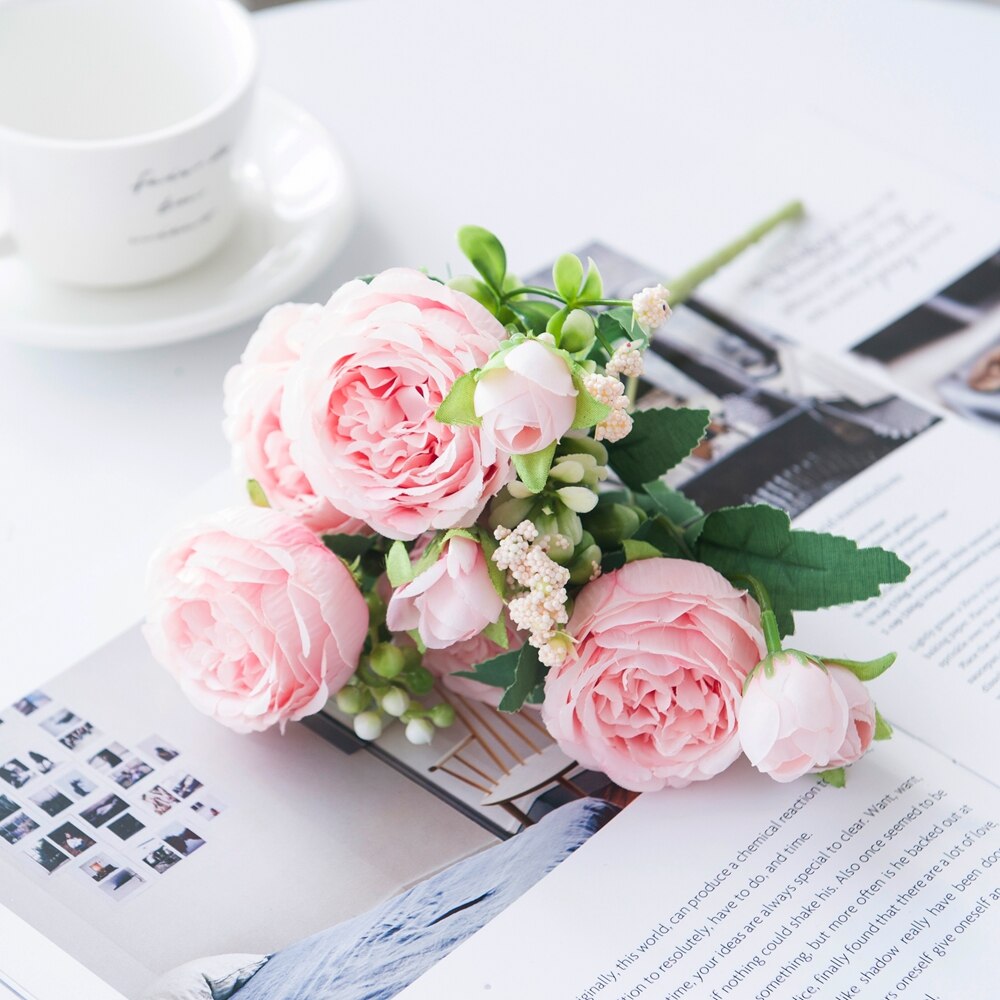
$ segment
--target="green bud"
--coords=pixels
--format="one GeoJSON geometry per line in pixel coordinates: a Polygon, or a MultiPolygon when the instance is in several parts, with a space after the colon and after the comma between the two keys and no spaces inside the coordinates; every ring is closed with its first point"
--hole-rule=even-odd
{"type": "Polygon", "coordinates": [[[556,491],[558,497],[568,508],[579,514],[586,514],[594,509],[598,501],[598,496],[593,490],[583,486],[565,486],[556,491]]]}
{"type": "Polygon", "coordinates": [[[365,596],[365,601],[368,607],[369,613],[369,621],[371,626],[380,626],[385,622],[386,608],[385,603],[379,595],[373,590],[368,592],[365,596]]]}
{"type": "Polygon", "coordinates": [[[587,310],[575,309],[570,312],[562,326],[560,345],[563,349],[573,354],[584,354],[590,351],[595,341],[595,324],[587,310]]]}
{"type": "Polygon", "coordinates": [[[574,547],[579,546],[583,536],[582,521],[577,513],[560,503],[557,508],[556,514],[558,527],[561,534],[568,538],[574,547]]]}
{"type": "Polygon", "coordinates": [[[512,497],[491,507],[488,517],[488,524],[491,529],[501,526],[513,529],[525,519],[529,518],[536,501],[533,494],[530,498],[521,499],[512,497]]]}
{"type": "Polygon", "coordinates": [[[399,678],[409,689],[412,694],[419,696],[427,695],[433,689],[434,678],[430,671],[421,666],[407,668],[400,674],[399,678]]]}
{"type": "Polygon", "coordinates": [[[423,718],[414,719],[407,723],[405,731],[406,738],[411,744],[418,745],[428,745],[432,742],[435,732],[434,724],[430,720],[423,718]]]}
{"type": "Polygon", "coordinates": [[[549,478],[565,484],[577,484],[583,480],[585,472],[583,465],[572,458],[564,456],[550,468],[549,478]]]}
{"type": "Polygon", "coordinates": [[[368,690],[357,685],[350,685],[340,689],[336,695],[336,703],[339,709],[349,715],[356,715],[367,707],[370,701],[368,690]]]}
{"type": "Polygon", "coordinates": [[[353,724],[355,732],[360,738],[369,741],[377,739],[382,734],[383,728],[383,722],[381,717],[377,712],[371,711],[365,711],[355,716],[353,724]]]}
{"type": "Polygon", "coordinates": [[[452,725],[455,721],[455,710],[450,704],[440,703],[431,707],[429,711],[429,717],[433,724],[439,728],[446,728],[452,725]]]}
{"type": "Polygon", "coordinates": [[[564,253],[555,261],[552,272],[553,282],[555,289],[564,299],[569,300],[575,299],[580,291],[584,275],[583,265],[578,257],[571,253],[564,253]]]}
{"type": "Polygon", "coordinates": [[[597,545],[591,544],[577,553],[570,567],[570,582],[579,587],[585,584],[592,578],[595,563],[599,568],[602,556],[602,551],[597,545]]]}
{"type": "Polygon", "coordinates": [[[573,557],[575,548],[571,540],[560,534],[555,534],[550,536],[547,548],[547,553],[553,561],[561,565],[567,564],[573,557]]]}
{"type": "Polygon", "coordinates": [[[561,308],[547,320],[545,332],[557,338],[561,335],[562,328],[567,316],[568,312],[567,308],[561,308]]]}
{"type": "Polygon", "coordinates": [[[401,688],[393,686],[389,688],[381,697],[381,708],[389,715],[395,717],[401,716],[410,706],[411,701],[409,695],[401,688]]]}
{"type": "Polygon", "coordinates": [[[497,299],[486,283],[471,275],[460,275],[449,279],[446,283],[448,287],[467,294],[495,314],[497,307],[497,299]]]}
{"type": "Polygon", "coordinates": [[[403,646],[404,666],[404,674],[408,671],[421,667],[422,661],[422,655],[416,646],[403,646]]]}
{"type": "Polygon", "coordinates": [[[606,465],[608,461],[608,452],[604,445],[591,437],[583,435],[564,435],[557,446],[557,455],[589,454],[594,457],[598,465],[606,465]]]}
{"type": "Polygon", "coordinates": [[[404,668],[405,663],[404,654],[400,648],[390,643],[379,643],[372,651],[370,655],[370,665],[372,670],[381,677],[391,679],[397,677],[404,668]]]}
{"type": "Polygon", "coordinates": [[[509,497],[516,499],[534,499],[535,496],[524,484],[516,480],[507,485],[505,488],[509,497]]]}
{"type": "Polygon", "coordinates": [[[641,522],[639,514],[635,509],[618,503],[601,504],[586,516],[585,526],[593,535],[597,543],[604,548],[615,548],[625,539],[631,537],[638,528],[641,522]]]}

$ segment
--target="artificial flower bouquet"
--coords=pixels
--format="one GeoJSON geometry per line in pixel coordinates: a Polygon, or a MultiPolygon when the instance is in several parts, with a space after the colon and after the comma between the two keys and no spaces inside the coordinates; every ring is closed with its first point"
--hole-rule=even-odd
{"type": "Polygon", "coordinates": [[[662,478],[704,439],[710,414],[683,408],[635,409],[635,392],[650,336],[697,284],[770,229],[802,213],[794,202],[670,285],[644,289],[631,300],[606,299],[597,267],[564,253],[553,266],[551,287],[524,284],[509,272],[502,243],[481,227],[462,228],[458,243],[478,274],[444,281],[401,267],[346,283],[324,306],[285,304],[268,313],[225,382],[225,429],[251,502],[186,526],[153,556],[147,636],[155,653],[198,708],[240,732],[257,731],[320,711],[332,697],[366,740],[398,718],[412,743],[426,743],[455,719],[448,692],[483,700],[507,713],[531,706],[567,755],[634,792],[679,786],[719,774],[743,752],[756,767],[783,782],[814,771],[836,785],[875,740],[891,735],[864,684],[889,667],[893,656],[860,663],[783,648],[796,612],[870,598],[909,572],[894,554],[835,536],[792,529],[787,513],[762,503],[704,511],[662,478]]]}

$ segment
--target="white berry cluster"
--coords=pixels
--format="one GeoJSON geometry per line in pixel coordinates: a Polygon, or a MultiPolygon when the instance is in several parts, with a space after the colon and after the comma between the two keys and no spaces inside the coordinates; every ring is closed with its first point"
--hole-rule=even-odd
{"type": "Polygon", "coordinates": [[[639,325],[648,333],[653,331],[669,318],[671,311],[668,301],[669,292],[663,285],[659,284],[653,287],[647,287],[633,296],[632,305],[634,316],[639,325]]]}
{"type": "Polygon", "coordinates": [[[494,531],[499,544],[492,557],[499,568],[507,572],[512,582],[523,588],[525,592],[509,601],[508,608],[511,620],[517,628],[529,632],[528,642],[539,650],[539,660],[547,666],[556,666],[564,660],[572,644],[559,630],[568,622],[566,585],[569,581],[569,570],[559,565],[549,557],[542,544],[537,544],[538,530],[529,520],[523,520],[513,531],[501,526],[494,531]]]}
{"type": "Polygon", "coordinates": [[[587,392],[601,403],[611,408],[610,414],[596,425],[594,436],[596,441],[606,440],[612,443],[621,440],[632,430],[633,422],[628,412],[629,403],[623,383],[615,375],[588,374],[582,379],[587,392]]]}
{"type": "Polygon", "coordinates": [[[644,368],[642,354],[634,341],[628,341],[618,346],[605,367],[607,375],[623,375],[629,377],[637,377],[643,374],[644,368]]]}

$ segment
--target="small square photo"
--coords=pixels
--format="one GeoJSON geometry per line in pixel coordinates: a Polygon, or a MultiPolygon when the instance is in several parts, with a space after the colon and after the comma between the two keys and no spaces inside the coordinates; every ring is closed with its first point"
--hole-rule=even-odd
{"type": "Polygon", "coordinates": [[[117,795],[111,793],[80,812],[81,817],[89,824],[95,828],[99,828],[128,809],[128,803],[117,795]]]}
{"type": "Polygon", "coordinates": [[[31,795],[30,800],[50,817],[54,817],[66,809],[73,805],[73,800],[56,787],[48,786],[31,795]]]}
{"type": "Polygon", "coordinates": [[[97,853],[78,867],[82,872],[95,882],[100,882],[122,868],[122,865],[105,853],[97,853]]]}
{"type": "Polygon", "coordinates": [[[143,802],[153,810],[156,815],[162,815],[169,811],[179,800],[170,793],[167,789],[160,785],[156,785],[145,792],[142,797],[143,802]]]}
{"type": "Polygon", "coordinates": [[[199,794],[193,798],[189,805],[190,810],[199,817],[207,821],[211,821],[218,817],[224,811],[225,806],[216,798],[199,794]]]}
{"type": "Polygon", "coordinates": [[[181,860],[181,856],[176,853],[164,845],[160,845],[152,850],[143,857],[143,862],[159,874],[163,874],[181,860]]]}
{"type": "Polygon", "coordinates": [[[32,777],[32,771],[21,759],[13,758],[0,766],[0,779],[6,782],[14,788],[18,789],[24,786],[32,777]]]}
{"type": "Polygon", "coordinates": [[[101,733],[89,722],[84,722],[72,728],[64,735],[58,741],[70,751],[77,752],[83,747],[96,739],[101,733]]]}
{"type": "Polygon", "coordinates": [[[14,708],[24,716],[28,716],[51,702],[51,698],[43,692],[39,691],[35,691],[14,703],[14,708]]]}
{"type": "Polygon", "coordinates": [[[82,799],[96,790],[97,786],[91,779],[76,771],[64,775],[55,782],[55,786],[66,794],[78,799],[82,799]]]}
{"type": "Polygon", "coordinates": [[[88,763],[97,770],[109,772],[123,764],[125,758],[128,753],[127,749],[119,743],[112,743],[89,758],[88,763]]]}
{"type": "Polygon", "coordinates": [[[154,735],[139,743],[138,748],[150,759],[162,763],[167,763],[179,756],[180,751],[169,742],[158,735],[154,735]]]}
{"type": "Polygon", "coordinates": [[[74,857],[78,856],[95,845],[96,841],[71,823],[67,822],[49,834],[48,838],[59,847],[74,857]]]}
{"type": "Polygon", "coordinates": [[[189,828],[179,824],[174,824],[162,831],[161,836],[164,842],[184,857],[189,856],[205,844],[205,840],[189,828]]]}
{"type": "Polygon", "coordinates": [[[21,839],[39,828],[39,824],[23,812],[16,815],[6,823],[0,826],[0,836],[11,845],[18,843],[21,839]]]}
{"type": "Polygon", "coordinates": [[[28,750],[27,757],[31,763],[29,766],[33,766],[40,774],[47,774],[57,767],[57,763],[44,754],[36,750],[28,750]]]}
{"type": "Polygon", "coordinates": [[[179,799],[185,799],[199,789],[203,788],[203,783],[192,775],[188,774],[181,777],[176,776],[168,781],[168,786],[172,794],[179,799]]]}
{"type": "Polygon", "coordinates": [[[44,839],[39,841],[27,851],[27,855],[50,874],[69,861],[69,857],[44,839]]]}
{"type": "Polygon", "coordinates": [[[101,881],[100,888],[108,897],[118,901],[129,897],[142,888],[146,883],[142,877],[132,869],[123,867],[112,873],[101,881]]]}
{"type": "Polygon", "coordinates": [[[15,802],[3,794],[0,794],[0,821],[5,820],[19,810],[20,806],[15,802]]]}
{"type": "Polygon", "coordinates": [[[120,769],[112,774],[112,779],[124,789],[130,788],[153,771],[152,767],[140,759],[133,757],[126,762],[120,769]]]}
{"type": "Polygon", "coordinates": [[[121,840],[126,841],[144,829],[145,825],[129,813],[122,816],[109,823],[107,829],[121,840]]]}
{"type": "Polygon", "coordinates": [[[40,723],[40,727],[45,731],[54,737],[58,737],[69,727],[73,724],[78,724],[82,721],[79,716],[67,709],[61,709],[50,716],[40,723]]]}

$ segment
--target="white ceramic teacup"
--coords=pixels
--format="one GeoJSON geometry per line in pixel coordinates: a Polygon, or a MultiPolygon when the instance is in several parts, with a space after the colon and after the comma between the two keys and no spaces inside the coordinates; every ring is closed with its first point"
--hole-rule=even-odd
{"type": "Polygon", "coordinates": [[[115,286],[149,282],[186,269],[207,256],[223,242],[236,220],[238,196],[235,180],[256,77],[257,50],[248,14],[233,0],[0,0],[0,201],[8,203],[8,252],[18,252],[35,270],[54,280],[85,286],[115,286]]]}

